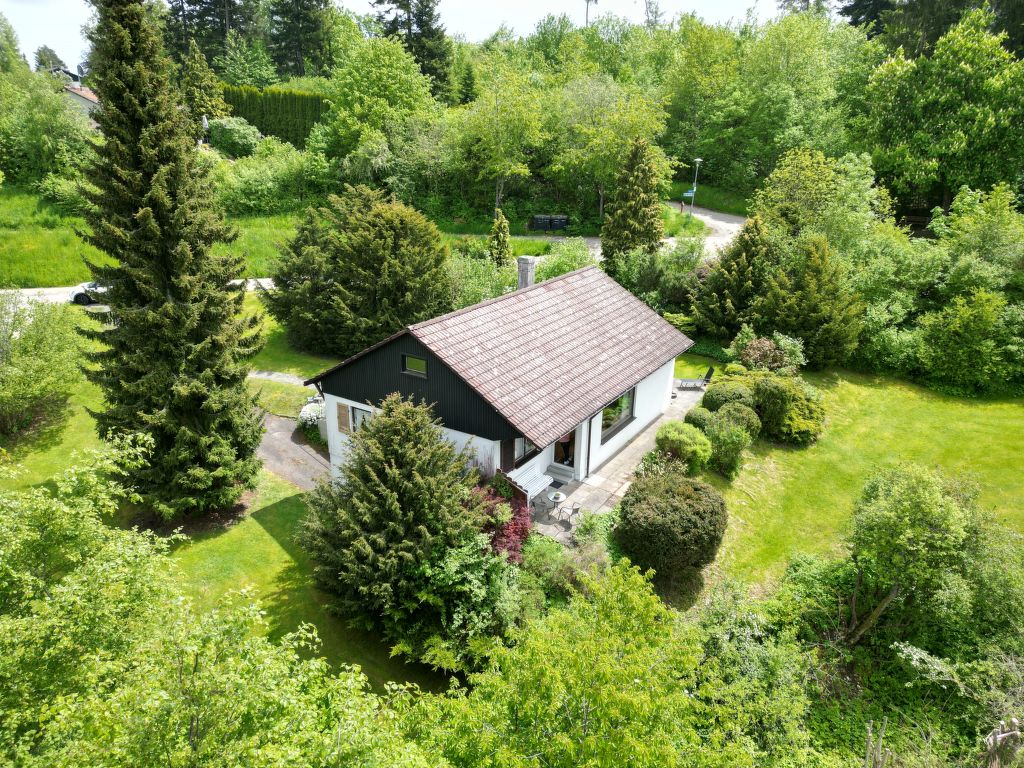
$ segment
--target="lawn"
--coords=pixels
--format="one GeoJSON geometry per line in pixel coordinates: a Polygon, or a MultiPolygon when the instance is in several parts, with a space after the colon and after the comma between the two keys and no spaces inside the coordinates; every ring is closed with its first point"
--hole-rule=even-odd
{"type": "Polygon", "coordinates": [[[703,378],[706,374],[709,367],[715,367],[717,370],[725,366],[721,363],[711,358],[691,353],[685,353],[676,359],[675,364],[674,377],[679,378],[688,379],[703,378]]]}
{"type": "MultiPolygon", "coordinates": [[[[697,190],[695,203],[697,207],[702,207],[712,210],[744,216],[748,215],[748,208],[749,192],[739,192],[699,182],[697,190]]],[[[671,184],[670,199],[677,204],[682,198],[682,193],[692,187],[692,183],[688,181],[676,181],[671,184]]]]}
{"type": "Polygon", "coordinates": [[[675,203],[662,203],[662,219],[664,227],[664,236],[669,237],[692,237],[704,234],[707,230],[706,226],[698,219],[680,211],[675,203]]]}
{"type": "Polygon", "coordinates": [[[358,665],[374,685],[380,688],[387,681],[410,681],[435,689],[444,682],[427,669],[390,658],[388,646],[376,635],[351,628],[327,609],[327,596],[312,585],[311,564],[295,538],[305,510],[299,489],[265,472],[260,477],[256,496],[246,517],[233,525],[195,534],[175,549],[173,556],[182,589],[203,609],[213,608],[221,597],[230,592],[245,589],[264,606],[272,637],[278,637],[307,622],[316,626],[323,643],[322,654],[333,663],[358,665]]]}
{"type": "Polygon", "coordinates": [[[254,378],[249,378],[246,383],[249,390],[257,395],[258,403],[263,410],[276,415],[293,419],[297,417],[300,410],[306,403],[308,398],[317,393],[312,389],[299,385],[254,378]]]}
{"type": "Polygon", "coordinates": [[[65,215],[33,193],[14,186],[5,185],[0,188],[0,287],[17,287],[30,288],[74,285],[92,279],[84,259],[102,263],[106,259],[99,251],[83,241],[75,231],[86,226],[80,218],[65,215]]]}
{"type": "Polygon", "coordinates": [[[1024,399],[965,399],[948,397],[893,378],[843,372],[807,376],[823,391],[829,416],[825,433],[816,445],[805,449],[789,449],[757,442],[739,478],[730,485],[716,481],[724,489],[731,519],[718,563],[726,574],[753,581],[778,576],[789,559],[797,553],[824,553],[837,548],[865,479],[877,467],[905,461],[919,462],[952,473],[969,473],[981,486],[981,504],[1014,529],[1024,533],[1024,474],[1021,470],[1021,458],[1024,454],[1024,399]]]}
{"type": "Polygon", "coordinates": [[[244,311],[262,316],[265,343],[264,348],[252,361],[252,369],[288,373],[305,379],[337,363],[339,359],[304,353],[293,348],[289,343],[284,330],[275,319],[265,312],[258,295],[252,291],[245,296],[244,311]]]}
{"type": "Polygon", "coordinates": [[[284,244],[294,236],[299,218],[297,214],[283,214],[279,215],[250,217],[231,217],[228,222],[237,229],[238,238],[230,244],[219,244],[214,247],[215,253],[227,250],[243,255],[245,263],[245,277],[252,278],[269,276],[284,244]]]}

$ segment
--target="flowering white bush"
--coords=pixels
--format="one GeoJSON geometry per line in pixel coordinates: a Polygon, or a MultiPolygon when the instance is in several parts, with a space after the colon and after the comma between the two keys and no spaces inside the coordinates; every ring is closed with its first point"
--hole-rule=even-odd
{"type": "Polygon", "coordinates": [[[324,405],[322,402],[314,401],[303,406],[299,413],[298,420],[300,426],[307,427],[316,427],[324,415],[324,405]]]}

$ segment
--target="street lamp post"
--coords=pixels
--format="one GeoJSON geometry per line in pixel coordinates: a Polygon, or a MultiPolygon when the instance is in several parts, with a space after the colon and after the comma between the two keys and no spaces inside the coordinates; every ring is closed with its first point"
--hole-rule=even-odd
{"type": "Polygon", "coordinates": [[[693,185],[690,191],[691,205],[691,210],[690,215],[692,219],[695,203],[695,195],[697,188],[697,184],[699,168],[703,160],[699,157],[694,159],[695,169],[693,185]]]}

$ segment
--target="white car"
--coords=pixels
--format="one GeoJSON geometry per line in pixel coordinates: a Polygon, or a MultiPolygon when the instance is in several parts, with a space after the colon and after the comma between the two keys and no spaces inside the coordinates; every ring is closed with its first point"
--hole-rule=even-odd
{"type": "Polygon", "coordinates": [[[95,282],[86,282],[74,287],[70,293],[69,299],[72,303],[84,306],[100,302],[102,295],[108,290],[104,287],[99,285],[95,282]]]}

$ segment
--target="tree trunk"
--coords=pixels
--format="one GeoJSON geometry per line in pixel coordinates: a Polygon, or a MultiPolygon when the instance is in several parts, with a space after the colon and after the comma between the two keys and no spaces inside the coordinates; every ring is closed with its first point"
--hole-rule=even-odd
{"type": "Polygon", "coordinates": [[[847,643],[851,646],[855,645],[874,625],[890,604],[899,594],[900,590],[900,585],[896,583],[866,618],[847,635],[847,643]]]}
{"type": "Polygon", "coordinates": [[[605,194],[603,188],[598,188],[599,202],[599,220],[603,222],[604,212],[605,198],[605,194]]]}
{"type": "Polygon", "coordinates": [[[496,181],[495,194],[495,206],[494,215],[496,218],[501,207],[503,192],[504,181],[503,177],[498,177],[496,181]]]}

